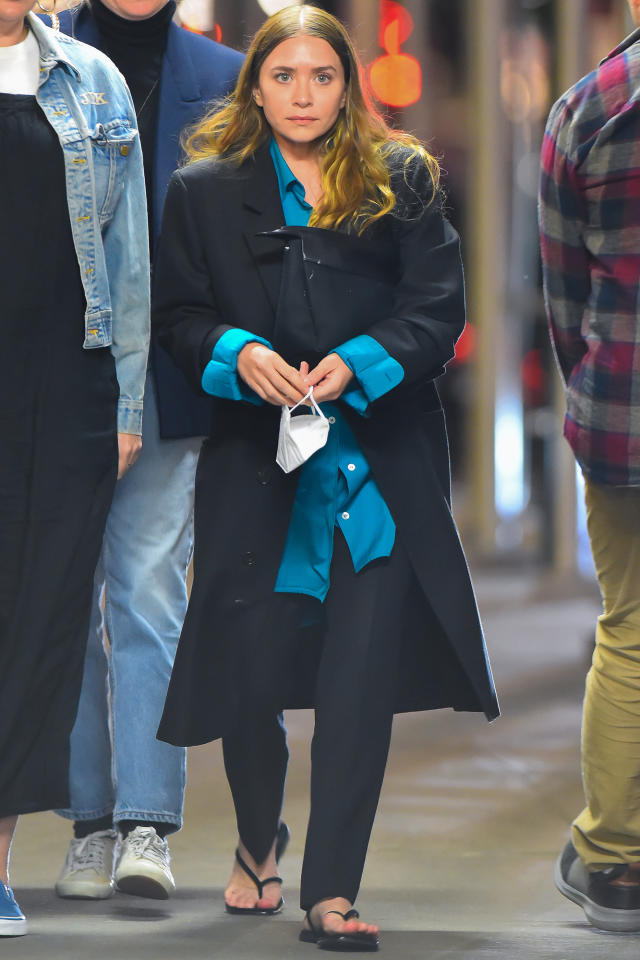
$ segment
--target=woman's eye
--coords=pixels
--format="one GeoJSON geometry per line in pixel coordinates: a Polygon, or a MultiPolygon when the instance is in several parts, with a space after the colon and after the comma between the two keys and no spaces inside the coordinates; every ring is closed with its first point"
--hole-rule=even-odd
{"type": "Polygon", "coordinates": [[[280,82],[286,83],[290,79],[290,75],[285,72],[281,72],[276,75],[276,79],[280,82]]]}
{"type": "Polygon", "coordinates": [[[318,74],[316,79],[322,84],[325,84],[329,82],[331,78],[328,74],[318,74]]]}

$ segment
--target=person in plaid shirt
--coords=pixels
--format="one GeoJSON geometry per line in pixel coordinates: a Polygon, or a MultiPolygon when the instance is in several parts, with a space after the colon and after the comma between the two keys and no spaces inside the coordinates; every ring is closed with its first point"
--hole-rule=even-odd
{"type": "MultiPolygon", "coordinates": [[[[571,836],[555,867],[555,884],[564,895],[582,907],[591,923],[605,930],[640,931],[640,32],[638,28],[593,71],[569,90],[552,108],[544,137],[539,212],[545,300],[556,357],[566,387],[567,407],[564,432],[584,473],[589,536],[605,609],[598,622],[593,663],[587,677],[582,732],[582,768],[586,807],[573,822],[571,836]]],[[[628,0],[636,24],[640,25],[640,0],[628,0]]]]}

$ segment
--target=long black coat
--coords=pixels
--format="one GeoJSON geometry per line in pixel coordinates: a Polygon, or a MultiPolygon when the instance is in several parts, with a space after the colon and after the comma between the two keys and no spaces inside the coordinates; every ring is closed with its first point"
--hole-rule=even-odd
{"type": "MultiPolygon", "coordinates": [[[[420,197],[429,195],[427,171],[414,163],[406,180],[401,172],[392,181],[404,219],[387,215],[364,232],[373,258],[388,257],[395,290],[390,311],[357,329],[351,323],[340,342],[361,331],[373,337],[404,367],[403,383],[370,406],[371,417],[361,417],[343,404],[343,410],[389,507],[425,597],[424,617],[416,621],[409,637],[389,639],[403,644],[403,670],[398,692],[397,712],[446,706],[483,712],[492,720],[499,712],[467,565],[451,514],[448,450],[442,409],[433,380],[442,373],[464,324],[464,292],[458,238],[435,201],[424,212],[420,197]]],[[[280,564],[299,473],[284,474],[275,462],[280,412],[278,408],[214,399],[211,434],[203,446],[196,479],[195,579],[158,736],[171,743],[192,745],[223,736],[241,705],[243,664],[265,620],[280,564]]],[[[283,241],[261,235],[284,225],[275,171],[266,146],[238,170],[207,159],[175,173],[169,185],[156,271],[154,324],[158,338],[197,389],[217,339],[232,326],[246,329],[278,345],[274,337],[282,273],[283,241]]],[[[283,707],[312,706],[313,686],[302,674],[283,707]]],[[[361,315],[357,298],[349,295],[339,306],[346,319],[361,315]]]]}

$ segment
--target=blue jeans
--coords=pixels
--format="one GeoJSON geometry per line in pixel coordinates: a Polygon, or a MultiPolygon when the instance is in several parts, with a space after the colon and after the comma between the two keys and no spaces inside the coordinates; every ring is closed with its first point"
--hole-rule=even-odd
{"type": "Polygon", "coordinates": [[[153,384],[148,376],[144,404],[143,446],[139,459],[117,485],[105,533],[101,557],[95,575],[93,607],[79,708],[71,739],[70,770],[70,809],[57,812],[73,820],[99,819],[113,811],[114,821],[139,820],[169,823],[181,828],[186,769],[186,751],[155,739],[187,604],[186,575],[193,547],[193,508],[195,471],[202,438],[160,440],[153,384]],[[104,595],[106,627],[110,648],[106,653],[100,599],[104,595]]]}

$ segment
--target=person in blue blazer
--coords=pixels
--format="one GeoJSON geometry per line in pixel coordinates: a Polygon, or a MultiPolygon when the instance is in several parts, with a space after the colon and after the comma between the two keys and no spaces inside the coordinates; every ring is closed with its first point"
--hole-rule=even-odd
{"type": "MultiPolygon", "coordinates": [[[[181,827],[185,772],[185,750],[155,740],[187,601],[186,572],[191,557],[195,469],[202,437],[209,432],[210,401],[197,397],[169,356],[152,346],[146,386],[143,449],[132,475],[118,484],[108,522],[101,559],[96,573],[94,602],[80,706],[71,741],[70,808],[59,813],[74,820],[74,837],[55,889],[61,897],[108,898],[115,888],[143,896],[166,898],[174,888],[166,836],[181,827]],[[108,657],[102,640],[105,620],[110,646],[108,657]],[[104,596],[104,620],[100,601],[104,596]]],[[[144,160],[152,257],[157,241],[167,184],[181,157],[180,135],[184,128],[202,117],[211,103],[232,89],[243,58],[240,53],[179,27],[174,21],[175,0],[93,0],[60,14],[60,30],[103,51],[115,62],[130,86],[138,119],[144,160]]],[[[89,94],[99,100],[104,94],[98,89],[89,94]]]]}

